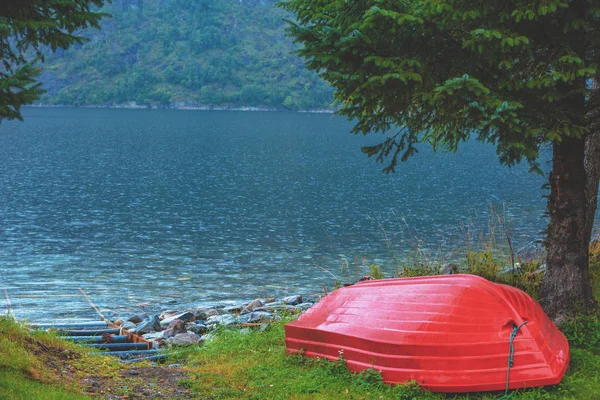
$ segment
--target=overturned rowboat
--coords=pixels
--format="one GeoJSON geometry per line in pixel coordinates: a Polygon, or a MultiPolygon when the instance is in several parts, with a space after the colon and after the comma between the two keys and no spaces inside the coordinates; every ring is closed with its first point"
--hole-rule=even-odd
{"type": "Polygon", "coordinates": [[[435,392],[462,392],[491,391],[551,385],[561,382],[569,363],[569,346],[566,339],[544,313],[538,303],[525,293],[513,287],[494,283],[473,275],[448,275],[442,276],[390,279],[363,282],[337,290],[320,301],[297,320],[285,326],[287,351],[292,353],[301,352],[307,356],[346,360],[349,369],[356,372],[370,368],[380,371],[385,382],[400,383],[415,381],[423,388],[435,392]]]}

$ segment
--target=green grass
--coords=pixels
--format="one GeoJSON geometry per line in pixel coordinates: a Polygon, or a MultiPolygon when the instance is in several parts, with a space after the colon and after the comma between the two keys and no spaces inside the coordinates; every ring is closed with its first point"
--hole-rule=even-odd
{"type": "MultiPolygon", "coordinates": [[[[218,330],[214,339],[201,348],[195,348],[178,357],[187,364],[191,379],[182,382],[199,399],[426,399],[503,399],[503,393],[489,393],[455,396],[435,394],[422,391],[415,385],[391,386],[382,383],[380,375],[374,371],[366,371],[361,374],[350,373],[342,361],[332,362],[285,353],[283,325],[294,317],[287,316],[262,332],[250,330],[218,330]]],[[[111,359],[96,357],[47,333],[32,333],[10,320],[0,318],[0,399],[66,399],[88,399],[77,386],[77,381],[63,383],[59,373],[61,357],[54,357],[65,350],[69,355],[69,365],[77,367],[77,374],[110,376],[115,373],[115,366],[111,359]],[[44,346],[51,351],[40,351],[44,346]]],[[[600,324],[597,317],[577,319],[572,325],[564,328],[571,341],[571,365],[561,385],[550,388],[541,388],[513,392],[511,399],[600,399],[600,344],[598,340],[600,324]]]]}
{"type": "MultiPolygon", "coordinates": [[[[427,393],[413,385],[405,386],[390,386],[382,383],[380,375],[374,370],[359,374],[350,373],[343,362],[332,362],[314,359],[298,355],[288,355],[285,351],[283,326],[292,317],[286,317],[263,332],[253,331],[219,331],[213,340],[204,346],[185,355],[192,373],[191,378],[184,383],[200,398],[207,399],[391,399],[502,399],[503,393],[488,393],[458,396],[427,393]]],[[[600,345],[582,348],[576,344],[586,340],[581,336],[576,343],[572,343],[571,365],[562,383],[556,387],[517,391],[510,397],[516,399],[600,399],[600,345]]]]}
{"type": "Polygon", "coordinates": [[[52,400],[70,400],[89,399],[89,397],[78,394],[68,392],[65,388],[58,386],[41,382],[34,380],[30,376],[19,371],[0,369],[0,399],[6,399],[33,400],[37,399],[52,400]]]}
{"type": "Polygon", "coordinates": [[[21,325],[17,324],[11,319],[0,317],[0,399],[80,399],[87,398],[75,392],[75,388],[68,383],[61,382],[55,369],[47,364],[51,357],[55,366],[59,367],[58,361],[61,357],[65,359],[75,356],[77,349],[70,345],[49,334],[40,333],[31,333],[21,325]]]}
{"type": "Polygon", "coordinates": [[[115,377],[121,367],[116,359],[95,355],[79,346],[63,341],[55,334],[41,331],[31,332],[24,325],[16,323],[13,319],[0,316],[0,400],[16,399],[31,400],[55,400],[90,399],[83,392],[79,381],[84,377],[94,376],[99,377],[115,377]]]}

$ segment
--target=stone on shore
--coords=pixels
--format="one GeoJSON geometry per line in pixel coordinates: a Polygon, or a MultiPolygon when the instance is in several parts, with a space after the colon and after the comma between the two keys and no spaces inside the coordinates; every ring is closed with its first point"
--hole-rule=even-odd
{"type": "Polygon", "coordinates": [[[207,312],[210,309],[206,308],[197,308],[195,309],[188,310],[195,316],[193,317],[197,320],[204,320],[208,317],[207,312]]]}
{"type": "Polygon", "coordinates": [[[143,321],[150,318],[149,317],[146,313],[140,313],[142,314],[137,314],[128,319],[128,321],[134,323],[134,324],[138,324],[143,321]]]}
{"type": "Polygon", "coordinates": [[[271,321],[275,319],[274,314],[267,312],[254,311],[256,312],[251,312],[246,314],[240,315],[237,320],[241,323],[257,323],[267,321],[271,321]]]}
{"type": "Polygon", "coordinates": [[[161,321],[172,317],[182,313],[180,310],[174,310],[170,309],[172,310],[167,310],[162,312],[159,316],[159,318],[161,321]]]}
{"type": "Polygon", "coordinates": [[[128,321],[124,321],[120,326],[122,328],[129,331],[129,330],[133,330],[136,328],[136,324],[132,322],[128,321]]]}
{"type": "Polygon", "coordinates": [[[265,304],[259,299],[255,299],[246,306],[244,310],[251,311],[249,312],[253,311],[258,308],[262,307],[265,304]]]}
{"type": "Polygon", "coordinates": [[[142,334],[154,332],[158,332],[162,330],[159,319],[158,320],[158,315],[154,315],[154,316],[145,320],[138,324],[134,330],[135,333],[142,334]]]}
{"type": "Polygon", "coordinates": [[[294,305],[301,304],[302,302],[302,296],[300,295],[296,295],[294,296],[289,296],[282,299],[283,303],[284,303],[287,305],[294,305]]]}
{"type": "Polygon", "coordinates": [[[220,315],[220,313],[215,309],[211,309],[205,312],[207,317],[216,316],[220,315]]]}
{"type": "Polygon", "coordinates": [[[201,341],[201,337],[194,333],[180,333],[167,340],[168,343],[177,346],[188,346],[197,344],[201,341]]]}
{"type": "Polygon", "coordinates": [[[218,316],[213,316],[209,317],[206,321],[206,325],[216,325],[218,324],[227,325],[225,326],[234,324],[238,321],[237,320],[234,316],[230,315],[216,315],[218,316]]]}
{"type": "Polygon", "coordinates": [[[164,338],[169,338],[181,333],[186,333],[187,331],[185,322],[181,320],[177,319],[175,319],[170,323],[168,327],[163,333],[164,338]]]}
{"type": "Polygon", "coordinates": [[[151,332],[153,333],[144,334],[141,336],[145,339],[151,341],[156,341],[164,338],[164,332],[151,332]]]}
{"type": "Polygon", "coordinates": [[[237,326],[245,324],[253,324],[260,325],[260,330],[264,329],[273,321],[280,318],[277,312],[286,312],[297,313],[307,310],[313,306],[313,302],[304,302],[301,294],[277,299],[272,297],[256,299],[250,302],[226,307],[222,306],[193,308],[183,312],[179,310],[167,310],[157,315],[150,316],[144,313],[136,314],[127,321],[119,321],[122,327],[130,331],[143,335],[143,337],[152,342],[153,348],[159,348],[166,342],[177,346],[192,345],[211,337],[211,331],[219,325],[230,326],[237,326]]]}
{"type": "Polygon", "coordinates": [[[225,311],[229,313],[239,313],[244,309],[243,305],[237,305],[233,306],[225,307],[224,310],[225,311]]]}
{"type": "Polygon", "coordinates": [[[185,312],[183,313],[179,313],[175,315],[166,318],[161,321],[160,323],[162,327],[168,326],[172,322],[178,320],[185,322],[186,322],[193,318],[195,316],[190,312],[185,312]]]}
{"type": "Polygon", "coordinates": [[[186,324],[186,327],[187,331],[198,334],[202,334],[207,332],[209,328],[205,325],[201,323],[192,323],[194,322],[186,324]]]}

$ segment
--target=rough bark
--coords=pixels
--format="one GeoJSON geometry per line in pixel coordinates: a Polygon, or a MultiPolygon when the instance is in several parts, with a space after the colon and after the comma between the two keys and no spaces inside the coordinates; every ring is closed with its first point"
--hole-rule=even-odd
{"type": "Polygon", "coordinates": [[[586,138],[567,138],[553,144],[553,164],[550,176],[550,195],[548,201],[548,209],[550,216],[547,246],[547,270],[542,284],[540,296],[544,310],[555,322],[559,323],[578,312],[590,312],[596,308],[588,273],[588,249],[590,237],[588,230],[589,220],[588,212],[589,204],[586,193],[588,181],[585,168],[586,138]]]}
{"type": "Polygon", "coordinates": [[[587,120],[590,131],[586,137],[584,166],[587,174],[586,190],[587,208],[586,212],[587,220],[585,229],[588,236],[591,239],[598,201],[598,193],[600,177],[600,84],[596,78],[593,83],[592,89],[588,103],[588,109],[587,120]]]}

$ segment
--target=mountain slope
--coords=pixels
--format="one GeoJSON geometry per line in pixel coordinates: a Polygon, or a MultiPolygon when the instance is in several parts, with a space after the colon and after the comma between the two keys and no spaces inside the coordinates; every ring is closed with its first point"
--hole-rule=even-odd
{"type": "Polygon", "coordinates": [[[120,105],[134,102],[139,105],[152,106],[196,106],[207,105],[231,107],[251,106],[296,109],[328,108],[332,101],[332,89],[314,73],[304,69],[302,60],[290,53],[294,47],[290,39],[285,36],[285,12],[275,6],[273,0],[115,0],[103,9],[113,16],[102,21],[103,31],[90,30],[84,34],[92,40],[82,46],[48,55],[42,77],[47,93],[40,102],[48,104],[91,105],[120,105]]]}

